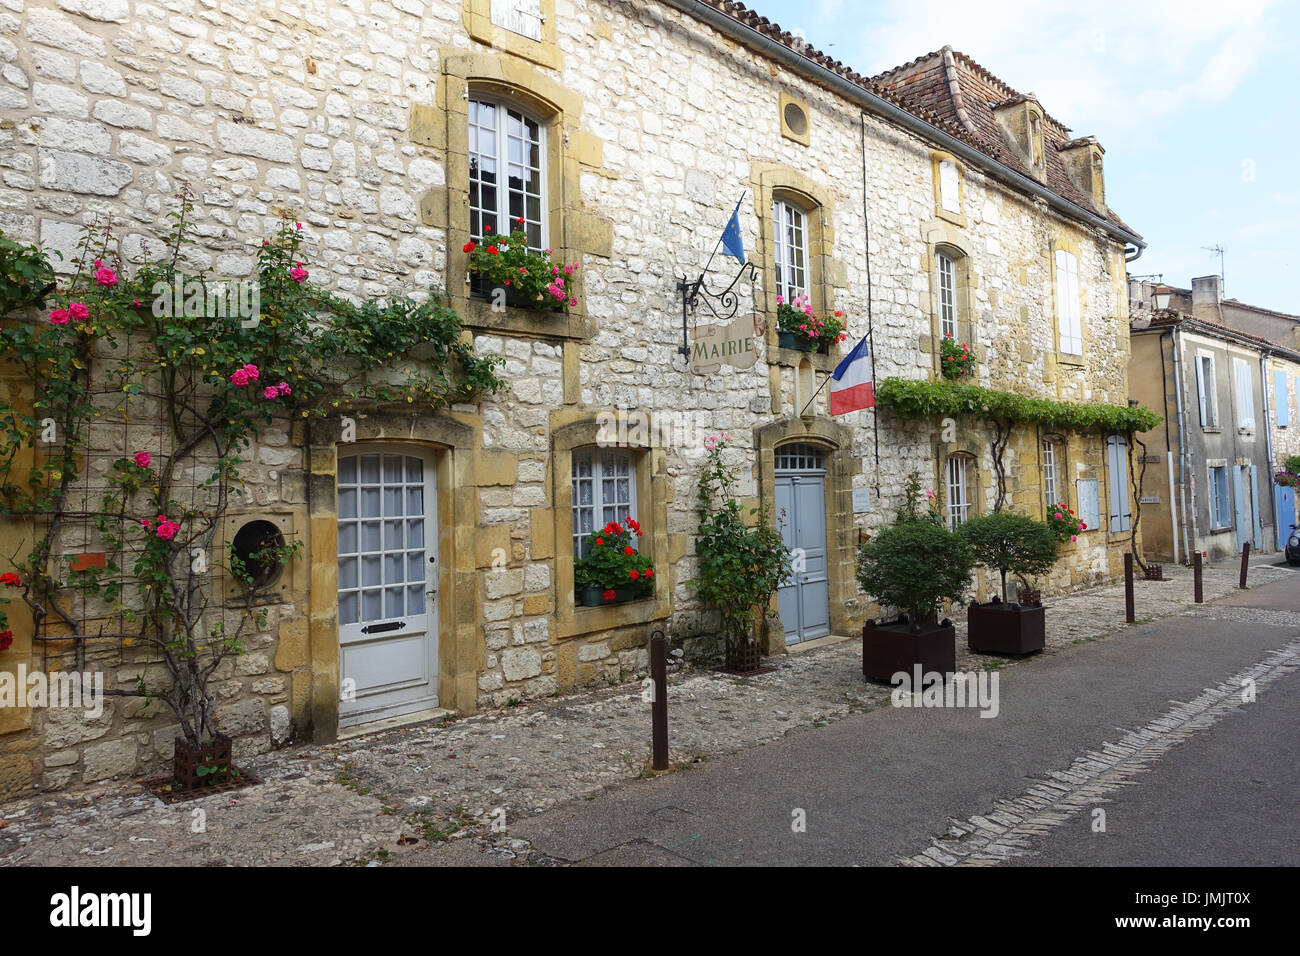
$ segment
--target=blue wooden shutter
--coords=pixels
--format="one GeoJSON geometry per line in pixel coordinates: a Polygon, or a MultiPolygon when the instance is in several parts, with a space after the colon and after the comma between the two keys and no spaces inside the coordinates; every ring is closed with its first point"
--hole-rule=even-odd
{"type": "Polygon", "coordinates": [[[1287,378],[1285,370],[1275,370],[1275,401],[1278,427],[1289,427],[1289,411],[1287,397],[1287,378]]]}
{"type": "Polygon", "coordinates": [[[1109,528],[1111,532],[1120,532],[1130,530],[1130,520],[1127,483],[1128,473],[1125,438],[1112,434],[1107,441],[1109,490],[1109,528]]]}

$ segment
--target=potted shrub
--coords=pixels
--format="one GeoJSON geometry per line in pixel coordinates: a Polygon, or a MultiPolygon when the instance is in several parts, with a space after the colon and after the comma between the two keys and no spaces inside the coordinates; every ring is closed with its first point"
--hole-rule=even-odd
{"type": "Polygon", "coordinates": [[[761,666],[759,631],[767,608],[777,590],[791,574],[790,554],[779,531],[770,524],[766,505],[749,510],[754,526],[746,525],[743,510],[736,499],[736,472],[725,464],[722,456],[731,439],[728,435],[708,437],[705,442],[707,454],[701,479],[697,508],[700,520],[695,547],[698,563],[698,578],[692,582],[704,603],[720,611],[728,669],[750,673],[761,666]]]}
{"type": "Polygon", "coordinates": [[[808,295],[799,294],[787,302],[783,296],[778,295],[777,300],[778,343],[781,348],[828,353],[831,345],[844,340],[847,336],[842,310],[820,314],[813,312],[808,295]]]}
{"type": "Polygon", "coordinates": [[[863,674],[869,680],[891,682],[893,675],[902,671],[910,676],[918,664],[924,673],[950,674],[955,671],[955,630],[950,620],[936,621],[942,600],[961,601],[969,584],[976,558],[963,538],[924,516],[917,518],[903,518],[861,546],[858,558],[858,581],[883,606],[897,607],[904,613],[897,621],[880,625],[869,619],[863,629],[863,674]]]}
{"type": "MultiPolygon", "coordinates": [[[[530,248],[527,234],[523,228],[516,229],[507,237],[490,237],[491,227],[484,227],[488,234],[481,242],[470,241],[462,248],[468,255],[468,269],[480,281],[479,293],[491,299],[495,290],[501,290],[507,305],[540,311],[558,311],[578,305],[572,290],[572,274],[581,266],[577,262],[564,264],[553,259],[549,249],[539,252],[530,248]]],[[[516,225],[523,227],[524,219],[516,219],[516,225]]]]}
{"type": "Polygon", "coordinates": [[[1026,593],[1020,603],[1007,602],[1007,574],[1015,574],[1029,591],[1028,578],[1046,573],[1056,561],[1060,545],[1056,532],[1046,524],[1026,516],[1007,512],[1000,512],[970,519],[959,530],[979,561],[1000,574],[1001,590],[989,603],[972,602],[968,607],[968,645],[971,652],[1010,655],[1020,655],[1041,651],[1045,644],[1045,612],[1040,600],[1035,597],[1031,604],[1026,593]]]}
{"type": "Polygon", "coordinates": [[[587,540],[588,555],[575,564],[575,602],[581,606],[597,606],[634,600],[654,593],[654,570],[650,558],[637,550],[634,538],[643,535],[639,523],[629,515],[624,523],[610,522],[602,529],[590,534],[587,540]]]}

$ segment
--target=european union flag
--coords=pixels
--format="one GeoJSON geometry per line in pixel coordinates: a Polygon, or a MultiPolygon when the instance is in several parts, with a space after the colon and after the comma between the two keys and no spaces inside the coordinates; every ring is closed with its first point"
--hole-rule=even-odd
{"type": "Polygon", "coordinates": [[[746,261],[739,221],[739,208],[743,198],[738,203],[728,224],[724,230],[721,241],[725,254],[734,257],[742,266],[746,261]]]}

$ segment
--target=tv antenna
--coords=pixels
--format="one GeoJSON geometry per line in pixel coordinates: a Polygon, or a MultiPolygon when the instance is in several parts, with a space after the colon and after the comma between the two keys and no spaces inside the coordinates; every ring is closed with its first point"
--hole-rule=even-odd
{"type": "Polygon", "coordinates": [[[1217,244],[1209,247],[1201,247],[1206,251],[1218,256],[1220,260],[1220,276],[1221,282],[1220,293],[1221,297],[1226,297],[1226,279],[1224,265],[1224,256],[1225,250],[1221,245],[1217,244]]]}

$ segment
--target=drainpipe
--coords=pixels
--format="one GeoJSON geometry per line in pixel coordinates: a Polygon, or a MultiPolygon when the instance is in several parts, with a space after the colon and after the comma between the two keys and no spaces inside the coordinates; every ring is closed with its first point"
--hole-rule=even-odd
{"type": "Polygon", "coordinates": [[[1173,357],[1178,425],[1179,492],[1182,515],[1182,531],[1185,556],[1191,561],[1194,542],[1196,535],[1195,491],[1191,496],[1191,507],[1189,511],[1187,485],[1186,410],[1183,396],[1182,373],[1182,353],[1180,331],[1176,325],[1172,331],[1173,357]]]}

